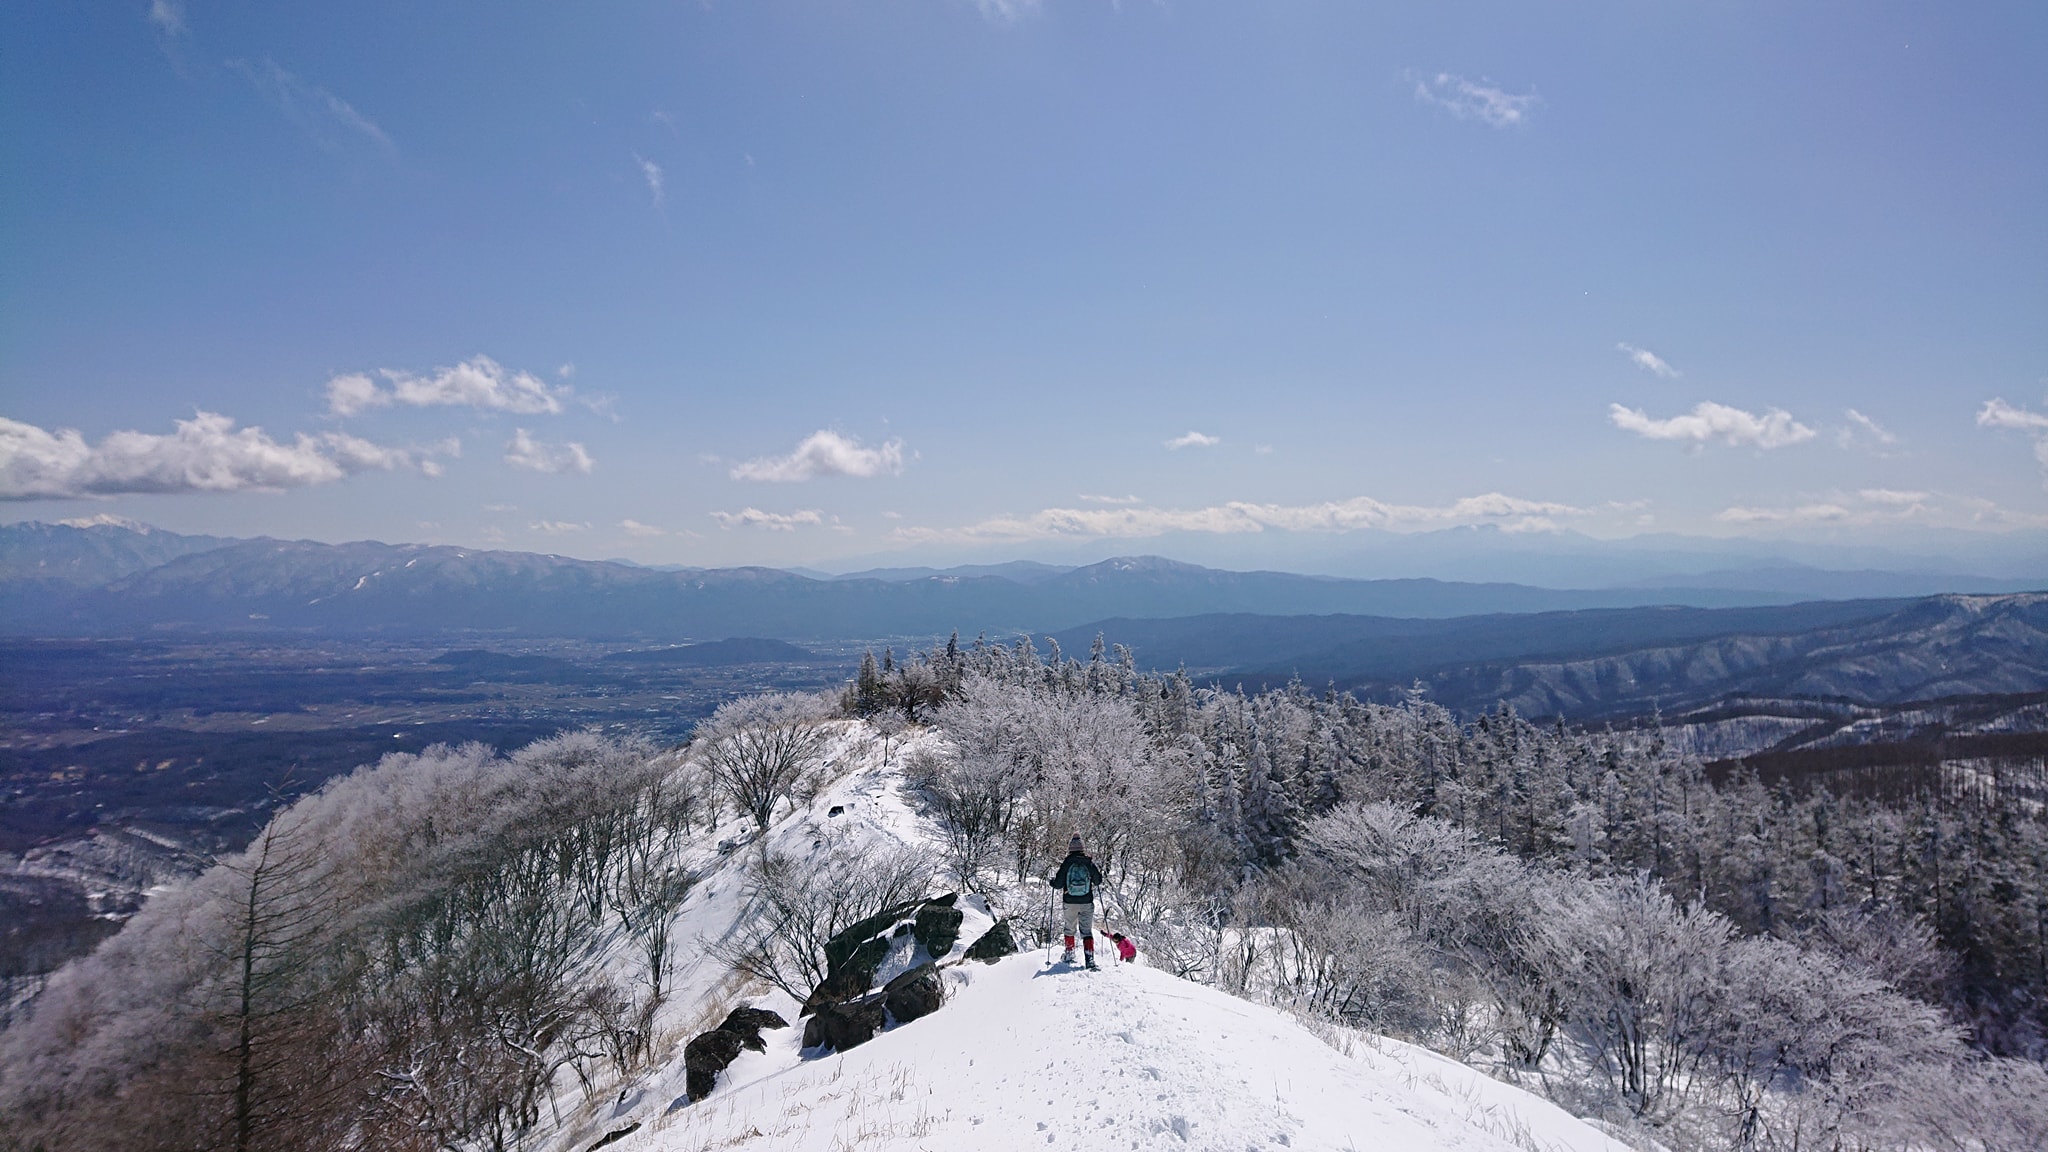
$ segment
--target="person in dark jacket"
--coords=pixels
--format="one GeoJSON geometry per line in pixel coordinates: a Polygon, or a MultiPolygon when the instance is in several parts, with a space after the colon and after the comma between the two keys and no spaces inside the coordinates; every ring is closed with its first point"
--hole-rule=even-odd
{"type": "Polygon", "coordinates": [[[1074,959],[1075,937],[1078,932],[1083,942],[1087,969],[1096,969],[1093,917],[1095,891],[1101,881],[1101,873],[1093,861],[1084,853],[1082,837],[1077,833],[1071,836],[1068,855],[1047,879],[1051,887],[1063,893],[1065,927],[1063,963],[1071,964],[1074,959]]]}

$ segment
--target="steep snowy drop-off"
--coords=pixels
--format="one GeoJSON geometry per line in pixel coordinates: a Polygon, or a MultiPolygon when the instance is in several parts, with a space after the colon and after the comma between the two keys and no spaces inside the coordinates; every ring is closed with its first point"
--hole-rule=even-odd
{"type": "Polygon", "coordinates": [[[970,962],[949,972],[950,1001],[934,1015],[889,1031],[851,1052],[805,1059],[793,1029],[771,1034],[766,1054],[743,1053],[710,1099],[666,1113],[610,1146],[622,1152],[693,1152],[704,1148],[832,1149],[1272,1149],[1620,1152],[1623,1147],[1548,1102],[1447,1059],[1399,1042],[1360,1037],[1343,1053],[1278,1012],[1137,964],[1107,966],[1096,974],[1044,962],[1034,951],[987,966],[970,962]]]}
{"type": "MultiPolygon", "coordinates": [[[[1138,964],[1116,965],[1105,947],[1100,973],[1045,962],[1037,949],[993,964],[955,963],[945,971],[949,1001],[933,1015],[896,1027],[845,1053],[803,1051],[797,1005],[778,992],[740,988],[708,946],[746,931],[753,922],[745,870],[758,845],[706,846],[693,862],[704,878],[677,914],[678,962],[664,1024],[676,1039],[671,1062],[566,1109],[550,1146],[577,1151],[632,1126],[605,1147],[622,1152],[682,1152],[729,1147],[767,1150],[1089,1148],[1494,1150],[1620,1152],[1621,1146],[1545,1100],[1415,1046],[1341,1030],[1328,1033],[1339,1049],[1279,1012],[1138,964]],[[705,1101],[685,1103],[680,1040],[711,1026],[741,999],[781,1013],[793,1026],[764,1033],[766,1052],[741,1052],[705,1101]]],[[[840,846],[906,845],[937,853],[937,833],[905,797],[899,759],[936,735],[920,732],[883,762],[880,745],[847,726],[827,755],[844,775],[769,828],[766,848],[777,855],[816,858],[840,846]]],[[[970,897],[953,961],[992,924],[978,897],[970,897]]]]}

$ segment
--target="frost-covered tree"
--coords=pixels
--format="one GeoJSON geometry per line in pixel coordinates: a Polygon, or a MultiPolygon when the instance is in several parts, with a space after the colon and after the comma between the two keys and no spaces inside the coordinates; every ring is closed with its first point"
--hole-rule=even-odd
{"type": "Polygon", "coordinates": [[[787,798],[797,783],[816,763],[825,746],[830,710],[822,699],[811,694],[780,692],[745,697],[722,704],[708,721],[699,728],[692,745],[692,755],[720,791],[761,830],[766,830],[778,805],[787,798]]]}

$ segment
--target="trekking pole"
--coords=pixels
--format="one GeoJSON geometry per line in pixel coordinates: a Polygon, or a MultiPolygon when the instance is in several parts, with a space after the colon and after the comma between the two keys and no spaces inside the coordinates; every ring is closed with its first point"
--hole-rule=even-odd
{"type": "Polygon", "coordinates": [[[1054,894],[1049,888],[1045,913],[1043,934],[1045,942],[1045,956],[1044,960],[1046,967],[1050,966],[1054,909],[1053,904],[1054,894]]]}

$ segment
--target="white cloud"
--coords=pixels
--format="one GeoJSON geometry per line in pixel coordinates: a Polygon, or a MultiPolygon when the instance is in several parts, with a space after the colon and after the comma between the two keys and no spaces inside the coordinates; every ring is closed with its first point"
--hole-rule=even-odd
{"type": "Polygon", "coordinates": [[[1268,530],[1337,533],[1366,529],[1401,531],[1462,524],[1495,523],[1520,531],[1553,530],[1556,518],[1590,515],[1590,510],[1560,503],[1528,500],[1495,492],[1468,497],[1440,506],[1393,505],[1369,497],[1297,506],[1236,501],[1197,509],[1165,509],[1153,507],[1087,508],[1050,508],[1023,517],[1003,516],[955,529],[902,528],[892,534],[903,540],[1005,541],[1071,537],[1135,538],[1182,532],[1217,534],[1254,533],[1268,530]]]}
{"type": "Polygon", "coordinates": [[[640,169],[648,188],[653,206],[660,208],[665,202],[665,189],[664,172],[660,165],[653,160],[642,157],[635,153],[634,158],[640,169]]]}
{"type": "Polygon", "coordinates": [[[1762,449],[1779,448],[1812,439],[1817,433],[1781,409],[1770,408],[1761,416],[1740,409],[1703,401],[1687,414],[1660,420],[1649,417],[1643,411],[1628,408],[1618,403],[1610,405],[1610,418],[1615,426],[1649,439],[1700,442],[1718,439],[1731,446],[1752,446],[1762,449]]]}
{"type": "Polygon", "coordinates": [[[1476,119],[1498,129],[1522,123],[1539,98],[1533,93],[1516,95],[1485,83],[1476,83],[1454,74],[1440,73],[1433,78],[1417,80],[1415,90],[1416,100],[1443,107],[1459,119],[1476,119]]]}
{"type": "Polygon", "coordinates": [[[531,523],[528,529],[551,535],[557,535],[585,531],[590,525],[586,522],[582,523],[546,520],[542,519],[531,523]]]}
{"type": "Polygon", "coordinates": [[[558,367],[557,372],[558,377],[562,379],[568,379],[574,377],[577,371],[576,366],[573,362],[566,362],[558,367]]]}
{"type": "Polygon", "coordinates": [[[2033,436],[2035,456],[2043,471],[2044,481],[2048,481],[2048,415],[2009,405],[2000,397],[1986,402],[1977,415],[1976,422],[1982,427],[2018,430],[2033,436]]]}
{"type": "Polygon", "coordinates": [[[1715,520],[1727,523],[1799,523],[1838,522],[1850,519],[1852,514],[1848,508],[1836,503],[1816,503],[1789,508],[1730,507],[1715,515],[1715,520]]]}
{"type": "Polygon", "coordinates": [[[1843,429],[1838,439],[1842,446],[1847,447],[1854,443],[1860,434],[1866,436],[1880,446],[1891,446],[1897,444],[1899,438],[1870,417],[1853,408],[1844,411],[1852,426],[1843,429]]]}
{"type": "Polygon", "coordinates": [[[189,420],[176,420],[174,433],[163,435],[118,430],[91,446],[76,429],[60,429],[56,432],[0,417],[0,499],[70,498],[135,493],[270,491],[328,483],[362,471],[413,467],[437,474],[432,452],[384,447],[343,433],[299,434],[290,444],[273,440],[258,427],[236,428],[232,418],[202,411],[189,420]]]}
{"type": "Polygon", "coordinates": [[[354,373],[333,377],[325,390],[331,414],[351,416],[363,410],[400,404],[414,407],[461,406],[520,414],[558,414],[574,391],[567,386],[551,387],[532,373],[509,371],[488,356],[479,355],[455,366],[440,368],[425,376],[390,369],[378,372],[390,385],[382,388],[366,374],[354,373]]]}
{"type": "Polygon", "coordinates": [[[1077,496],[1081,501],[1095,504],[1119,506],[1135,505],[1143,503],[1142,498],[1136,495],[1116,496],[1084,494],[1077,496]]]}
{"type": "Polygon", "coordinates": [[[665,529],[630,519],[621,520],[618,526],[630,536],[639,537],[655,537],[669,534],[665,529]]]}
{"type": "Polygon", "coordinates": [[[818,510],[800,510],[794,513],[782,514],[766,512],[754,507],[748,507],[737,513],[715,511],[710,514],[724,529],[731,529],[737,527],[755,527],[776,531],[793,531],[799,526],[821,526],[825,522],[822,512],[818,510]]]}
{"type": "Polygon", "coordinates": [[[975,6],[989,22],[1007,25],[1037,14],[1041,8],[1042,0],[974,0],[975,6]]]}
{"type": "Polygon", "coordinates": [[[1979,426],[2030,431],[2048,431],[2048,415],[2010,405],[2001,398],[1995,398],[1986,402],[1977,415],[1976,421],[1979,426]]]}
{"type": "Polygon", "coordinates": [[[593,470],[594,461],[581,443],[573,442],[557,445],[534,440],[525,428],[515,429],[515,437],[506,446],[504,459],[514,466],[549,474],[569,472],[588,474],[593,470]]]}
{"type": "Polygon", "coordinates": [[[183,5],[175,0],[151,0],[147,14],[149,21],[167,36],[180,36],[186,31],[183,5]]]}
{"type": "Polygon", "coordinates": [[[1926,523],[1957,523],[1958,515],[1954,502],[1931,492],[1866,487],[1853,493],[1835,492],[1803,504],[1784,507],[1728,507],[1712,518],[1724,524],[1831,524],[1860,527],[1915,521],[1926,523]]]}
{"type": "Polygon", "coordinates": [[[266,57],[259,65],[240,59],[227,61],[227,66],[243,75],[275,106],[319,144],[332,149],[350,138],[365,140],[388,152],[396,150],[393,141],[378,125],[346,101],[323,88],[305,81],[266,57]],[[336,139],[336,128],[342,129],[342,139],[336,139]]]}
{"type": "Polygon", "coordinates": [[[1677,377],[1681,374],[1667,362],[1649,350],[1637,347],[1624,342],[1616,344],[1616,349],[1626,354],[1633,363],[1659,377],[1668,379],[1677,377]]]}
{"type": "Polygon", "coordinates": [[[895,439],[873,449],[862,447],[858,440],[827,430],[820,430],[805,438],[789,456],[759,458],[736,465],[729,472],[733,479],[772,482],[800,482],[823,476],[836,475],[862,479],[901,473],[904,463],[903,444],[895,439]]]}
{"type": "Polygon", "coordinates": [[[1212,447],[1222,443],[1221,437],[1207,435],[1198,431],[1191,430],[1183,435],[1164,442],[1166,447],[1172,451],[1190,447],[1212,447]]]}

